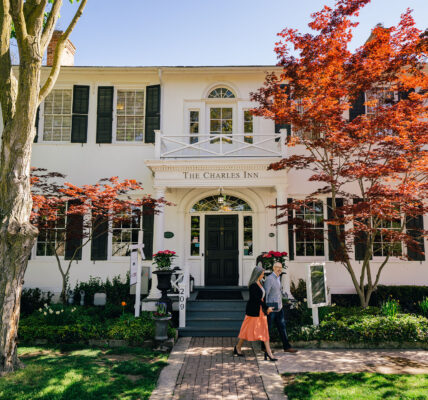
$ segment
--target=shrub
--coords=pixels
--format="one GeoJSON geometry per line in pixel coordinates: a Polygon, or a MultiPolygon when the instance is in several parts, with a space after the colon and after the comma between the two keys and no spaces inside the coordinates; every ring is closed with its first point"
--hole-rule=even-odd
{"type": "Polygon", "coordinates": [[[428,317],[428,297],[424,297],[424,299],[418,303],[421,311],[424,316],[428,317]]]}
{"type": "Polygon", "coordinates": [[[111,339],[123,339],[132,341],[134,343],[141,343],[145,340],[150,339],[154,337],[154,323],[151,317],[151,313],[145,312],[140,318],[136,318],[130,315],[126,315],[126,314],[116,321],[108,328],[107,333],[107,337],[111,339]]]}
{"type": "Polygon", "coordinates": [[[299,302],[303,302],[306,301],[307,291],[306,287],[306,283],[303,279],[299,279],[297,285],[293,282],[291,282],[290,289],[291,293],[295,299],[299,301],[299,302]]]}
{"type": "Polygon", "coordinates": [[[406,314],[397,314],[395,318],[379,315],[379,309],[371,307],[367,309],[354,309],[354,313],[351,313],[349,309],[337,309],[326,315],[324,320],[317,327],[311,326],[307,326],[293,329],[289,335],[291,340],[313,340],[344,341],[352,343],[360,342],[371,343],[390,342],[428,342],[428,319],[423,317],[406,314]]]}
{"type": "Polygon", "coordinates": [[[29,315],[33,313],[38,309],[45,306],[44,304],[50,305],[53,296],[54,296],[52,292],[47,292],[43,293],[39,288],[29,289],[31,288],[26,288],[22,290],[21,301],[21,311],[22,315],[29,315]]]}
{"type": "Polygon", "coordinates": [[[386,301],[391,297],[399,301],[400,304],[403,311],[407,312],[416,313],[421,312],[418,306],[418,302],[423,301],[423,297],[428,297],[428,286],[389,286],[379,285],[376,291],[372,295],[370,303],[372,305],[379,306],[386,301]]]}
{"type": "MultiPolygon", "coordinates": [[[[88,282],[77,282],[74,289],[74,304],[80,304],[81,297],[80,294],[81,289],[85,292],[84,303],[86,305],[93,306],[94,293],[106,293],[106,303],[115,306],[120,306],[122,301],[126,302],[127,306],[125,310],[132,312],[135,301],[135,295],[129,295],[130,278],[129,271],[126,276],[125,282],[124,283],[119,275],[112,278],[112,280],[108,279],[108,277],[104,283],[99,277],[90,277],[88,282]]],[[[112,308],[112,311],[116,312],[116,309],[112,308]]]]}

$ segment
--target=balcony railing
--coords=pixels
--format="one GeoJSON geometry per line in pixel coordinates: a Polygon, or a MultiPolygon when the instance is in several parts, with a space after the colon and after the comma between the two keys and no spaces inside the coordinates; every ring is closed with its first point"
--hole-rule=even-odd
{"type": "Polygon", "coordinates": [[[155,131],[156,136],[155,143],[155,155],[157,159],[172,158],[212,158],[225,157],[229,158],[244,157],[285,157],[286,151],[286,130],[281,130],[281,133],[259,134],[260,133],[246,134],[229,133],[227,134],[196,134],[174,135],[166,135],[159,131],[155,131]]]}

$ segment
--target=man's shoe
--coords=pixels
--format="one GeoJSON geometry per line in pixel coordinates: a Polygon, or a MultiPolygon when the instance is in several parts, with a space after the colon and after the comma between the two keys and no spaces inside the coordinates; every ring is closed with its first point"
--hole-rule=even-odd
{"type": "Polygon", "coordinates": [[[297,353],[298,351],[297,349],[289,348],[288,349],[284,349],[284,352],[293,353],[297,353]]]}

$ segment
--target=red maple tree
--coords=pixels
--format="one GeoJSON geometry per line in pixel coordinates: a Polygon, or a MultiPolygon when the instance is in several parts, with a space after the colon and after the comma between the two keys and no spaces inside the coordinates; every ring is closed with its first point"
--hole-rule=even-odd
{"type": "Polygon", "coordinates": [[[372,31],[368,40],[353,52],[349,48],[353,30],[357,25],[356,18],[361,8],[368,4],[371,0],[338,0],[333,8],[325,6],[322,10],[313,14],[309,26],[314,33],[300,33],[293,29],[283,29],[275,46],[282,72],[267,74],[264,86],[251,95],[260,105],[253,113],[292,127],[292,133],[288,139],[288,156],[269,167],[274,170],[286,169],[298,171],[307,177],[308,186],[317,186],[314,190],[302,189],[307,194],[299,199],[290,199],[288,204],[280,205],[279,223],[286,223],[300,230],[307,239],[317,234],[313,223],[295,217],[305,209],[310,210],[321,196],[329,195],[327,229],[321,235],[329,235],[330,254],[335,261],[339,261],[349,273],[362,306],[368,306],[371,294],[379,284],[381,273],[394,255],[403,259],[423,259],[423,238],[427,233],[419,223],[427,210],[428,144],[427,99],[428,78],[426,72],[427,34],[417,29],[409,9],[403,13],[397,26],[386,28],[379,24],[372,31]],[[380,264],[373,266],[373,255],[380,264]]]}
{"type": "Polygon", "coordinates": [[[112,230],[114,226],[124,223],[129,224],[131,220],[139,219],[142,214],[157,213],[159,204],[168,204],[162,199],[155,199],[148,195],[141,195],[143,188],[137,180],[127,179],[121,180],[117,177],[105,178],[93,185],[76,186],[68,182],[63,182],[65,175],[39,168],[33,168],[31,177],[33,208],[31,218],[32,223],[39,229],[39,239],[43,244],[48,254],[55,256],[62,279],[61,299],[65,303],[67,299],[67,284],[72,264],[81,257],[82,248],[99,237],[112,230]]]}

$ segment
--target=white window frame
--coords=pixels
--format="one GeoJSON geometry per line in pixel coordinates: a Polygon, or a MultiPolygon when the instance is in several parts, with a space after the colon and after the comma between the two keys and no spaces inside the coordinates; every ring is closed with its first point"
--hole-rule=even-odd
{"type": "MultiPolygon", "coordinates": [[[[326,224],[324,220],[323,225],[323,229],[324,255],[320,256],[315,255],[313,256],[301,256],[297,255],[296,227],[297,226],[293,225],[292,235],[293,234],[294,257],[294,261],[328,261],[329,255],[328,236],[326,230],[326,224]]],[[[323,215],[325,221],[327,218],[327,213],[326,198],[319,198],[318,201],[322,203],[323,209],[323,215]]],[[[296,215],[296,210],[292,210],[293,214],[294,219],[296,215]]],[[[294,200],[299,200],[299,197],[293,197],[294,200]]]]}
{"type": "Polygon", "coordinates": [[[190,126],[191,122],[190,116],[191,112],[198,112],[198,131],[197,136],[189,137],[189,144],[193,144],[197,143],[203,134],[201,130],[201,112],[200,108],[192,107],[186,108],[186,110],[187,114],[186,115],[186,126],[187,128],[185,132],[190,135],[192,134],[190,130],[190,126]],[[196,141],[192,143],[191,142],[191,138],[197,139],[196,140],[196,141]]]}
{"type": "Polygon", "coordinates": [[[146,134],[145,130],[147,95],[147,90],[146,88],[148,84],[137,85],[139,86],[131,85],[119,85],[117,86],[113,85],[114,89],[113,94],[113,99],[112,132],[112,144],[123,145],[149,145],[153,146],[153,143],[146,143],[145,140],[146,134]],[[143,141],[119,141],[116,139],[117,127],[117,91],[136,91],[139,90],[144,90],[144,120],[143,141]]]}
{"type": "Polygon", "coordinates": [[[70,141],[56,141],[44,140],[44,136],[45,114],[45,99],[40,105],[39,117],[38,132],[38,138],[37,143],[52,144],[71,144],[72,126],[73,104],[73,98],[74,94],[73,85],[55,85],[52,90],[71,90],[71,111],[70,109],[71,124],[70,141]]]}
{"type": "MultiPolygon", "coordinates": [[[[54,259],[57,257],[54,255],[41,255],[37,254],[37,249],[39,241],[39,236],[37,236],[35,245],[34,245],[32,253],[32,260],[33,258],[54,259]]],[[[67,220],[68,202],[65,203],[64,224],[64,229],[63,227],[64,233],[64,253],[63,255],[59,255],[59,258],[62,259],[65,257],[65,253],[66,249],[65,248],[66,244],[67,226],[67,220]]],[[[56,239],[55,241],[55,245],[57,243],[56,239]]],[[[49,243],[47,242],[42,242],[45,243],[49,243]]],[[[56,222],[55,220],[55,224],[56,226],[56,222]]],[[[43,229],[39,230],[42,231],[43,229]]]]}
{"type": "MultiPolygon", "coordinates": [[[[394,99],[394,103],[398,101],[398,91],[389,90],[386,88],[378,88],[378,89],[383,91],[384,92],[393,92],[394,99]]],[[[376,113],[371,111],[370,113],[367,105],[366,104],[364,105],[365,109],[365,115],[375,115],[376,113]]],[[[365,91],[364,94],[364,98],[365,102],[369,101],[368,97],[368,93],[371,91],[365,91]]],[[[379,106],[379,101],[378,104],[379,106]]],[[[380,105],[382,105],[381,103],[380,105]]]]}

